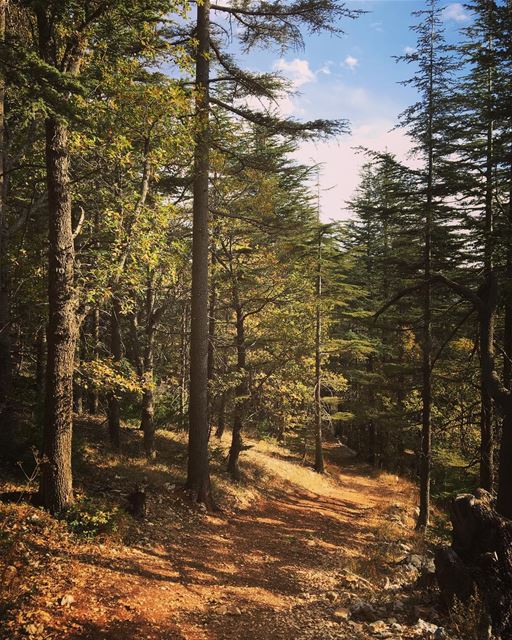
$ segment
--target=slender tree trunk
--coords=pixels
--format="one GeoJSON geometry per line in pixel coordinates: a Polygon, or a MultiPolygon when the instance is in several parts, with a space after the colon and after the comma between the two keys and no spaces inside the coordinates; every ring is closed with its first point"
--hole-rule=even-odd
{"type": "MultiPolygon", "coordinates": [[[[498,487],[498,511],[507,518],[512,518],[512,401],[510,398],[508,404],[505,408],[502,424],[502,433],[499,454],[498,487]]],[[[509,169],[510,189],[509,193],[508,212],[506,276],[507,290],[505,303],[504,338],[504,357],[503,376],[505,389],[512,390],[512,295],[510,294],[512,282],[512,162],[509,169]]]]}
{"type": "Polygon", "coordinates": [[[189,421],[188,468],[186,485],[198,502],[211,503],[211,490],[209,470],[208,438],[209,434],[208,413],[208,267],[209,240],[208,225],[209,202],[208,198],[209,182],[209,65],[210,33],[209,22],[210,4],[209,0],[197,4],[197,22],[196,37],[198,41],[198,47],[196,55],[196,113],[198,129],[194,157],[192,272],[191,325],[190,368],[189,421]]]}
{"type": "Polygon", "coordinates": [[[188,345],[187,341],[188,325],[188,303],[186,302],[182,306],[181,325],[180,348],[180,383],[179,406],[179,427],[184,430],[186,429],[185,418],[185,411],[187,396],[187,374],[188,366],[187,351],[188,345]]]}
{"type": "Polygon", "coordinates": [[[243,377],[236,387],[235,396],[233,421],[232,440],[228,460],[228,471],[234,480],[240,479],[239,456],[242,449],[242,439],[241,435],[243,424],[243,420],[245,397],[247,393],[246,370],[246,348],[244,318],[241,306],[238,303],[235,310],[236,314],[236,339],[237,361],[237,374],[243,377]]]}
{"type": "MultiPolygon", "coordinates": [[[[92,354],[94,358],[97,358],[99,354],[98,352],[100,335],[100,311],[98,306],[96,305],[91,313],[90,320],[90,334],[93,345],[92,350],[92,354]]],[[[97,387],[92,387],[88,394],[88,401],[89,411],[91,415],[97,415],[99,412],[99,393],[97,387]]]]}
{"type": "MultiPolygon", "coordinates": [[[[368,424],[368,462],[372,465],[376,464],[377,430],[375,421],[373,417],[370,417],[368,424]]],[[[370,409],[373,413],[375,409],[375,395],[373,389],[373,384],[370,383],[369,398],[370,409]]],[[[373,374],[374,366],[374,360],[373,356],[369,356],[368,361],[368,372],[373,374]]]]}
{"type": "MultiPolygon", "coordinates": [[[[122,358],[122,341],[120,320],[121,314],[121,306],[118,297],[114,294],[112,301],[110,324],[110,348],[114,363],[119,363],[122,358]]],[[[107,405],[109,436],[112,449],[117,453],[120,449],[120,434],[121,430],[120,421],[120,403],[115,391],[110,391],[107,397],[107,405]]]]}
{"type": "Polygon", "coordinates": [[[433,175],[434,171],[433,156],[433,94],[434,90],[433,81],[433,52],[434,25],[432,22],[429,80],[428,137],[427,185],[424,234],[424,276],[426,284],[424,289],[423,310],[422,365],[422,419],[419,473],[420,477],[420,494],[419,513],[416,525],[416,529],[422,529],[428,526],[430,515],[431,450],[432,378],[432,287],[430,283],[432,272],[432,245],[433,205],[433,175]]]}
{"type": "Polygon", "coordinates": [[[225,430],[225,418],[226,402],[227,396],[226,392],[222,392],[219,399],[217,413],[217,422],[216,437],[221,439],[225,430]]]}
{"type": "Polygon", "coordinates": [[[37,332],[36,336],[35,347],[36,369],[35,373],[36,393],[36,420],[39,427],[43,427],[44,419],[45,391],[46,379],[46,328],[41,326],[37,332]]]}
{"type": "Polygon", "coordinates": [[[144,436],[144,446],[146,455],[148,459],[156,459],[155,436],[154,411],[154,338],[155,331],[154,320],[154,304],[155,300],[154,291],[154,277],[151,273],[148,278],[146,290],[146,328],[145,326],[146,339],[144,353],[144,388],[142,402],[142,413],[141,426],[144,436]]]}
{"type": "MultiPolygon", "coordinates": [[[[493,146],[494,124],[492,118],[492,71],[490,67],[487,71],[487,112],[486,161],[485,186],[484,274],[487,279],[493,268],[493,169],[494,165],[493,158],[493,146]]],[[[484,374],[481,365],[481,404],[480,427],[481,434],[480,451],[480,486],[492,493],[494,482],[494,440],[493,417],[493,402],[484,380],[484,374]]],[[[494,315],[490,321],[494,324],[494,315]]],[[[492,40],[488,44],[492,48],[492,40]]]]}
{"type": "Polygon", "coordinates": [[[507,409],[504,413],[502,424],[502,433],[500,445],[498,479],[497,506],[497,511],[506,518],[512,519],[512,466],[511,462],[512,458],[512,407],[510,403],[507,409]]]}
{"type": "MultiPolygon", "coordinates": [[[[215,318],[217,299],[216,274],[216,253],[214,243],[212,243],[211,258],[211,266],[212,276],[210,280],[209,318],[208,333],[208,358],[207,373],[209,385],[211,384],[215,371],[215,351],[214,346],[216,326],[216,316],[215,318]]],[[[211,433],[214,411],[215,399],[209,393],[209,408],[208,412],[209,418],[209,427],[211,433]]]]}
{"type": "MultiPolygon", "coordinates": [[[[483,303],[483,307],[480,313],[480,356],[482,363],[482,385],[485,385],[485,395],[481,398],[486,400],[486,407],[482,406],[482,412],[489,409],[492,418],[492,401],[489,389],[486,384],[485,371],[485,359],[489,353],[494,353],[494,335],[495,315],[494,310],[482,294],[483,303]]],[[[481,443],[480,476],[480,483],[487,482],[486,490],[491,490],[493,483],[493,437],[492,428],[490,432],[483,431],[486,423],[482,421],[481,443]]]]}
{"type": "MultiPolygon", "coordinates": [[[[78,376],[75,376],[74,383],[74,410],[77,415],[82,415],[84,410],[84,397],[83,386],[78,376]]],[[[83,329],[78,331],[78,345],[75,363],[75,369],[79,369],[82,362],[85,358],[85,339],[83,329]]]]}
{"type": "Polygon", "coordinates": [[[482,303],[479,310],[480,344],[483,374],[489,392],[496,402],[503,416],[503,424],[500,448],[498,478],[497,509],[500,514],[508,518],[512,518],[512,466],[509,462],[512,458],[512,397],[506,387],[506,377],[505,384],[501,386],[495,369],[494,352],[494,332],[495,318],[498,295],[498,287],[496,274],[492,270],[480,295],[482,303]]]}
{"type": "Polygon", "coordinates": [[[369,450],[368,461],[372,466],[375,466],[377,461],[376,448],[377,435],[376,426],[374,419],[373,418],[368,421],[368,434],[369,438],[368,447],[369,450]]]}
{"type": "Polygon", "coordinates": [[[321,263],[322,255],[322,233],[319,227],[318,232],[317,256],[316,293],[316,313],[315,336],[315,379],[314,402],[315,428],[315,458],[314,469],[319,473],[324,473],[323,439],[322,434],[322,402],[321,397],[322,379],[321,360],[322,338],[322,315],[321,311],[322,279],[321,263]]]}
{"type": "Polygon", "coordinates": [[[69,179],[68,133],[66,123],[50,116],[45,122],[46,138],[46,164],[48,195],[49,234],[48,293],[49,311],[47,359],[46,412],[43,443],[44,462],[42,466],[40,492],[43,505],[52,512],[58,512],[70,506],[73,501],[71,455],[73,416],[73,377],[76,337],[76,305],[74,289],[74,251],[71,202],[69,179]]]}

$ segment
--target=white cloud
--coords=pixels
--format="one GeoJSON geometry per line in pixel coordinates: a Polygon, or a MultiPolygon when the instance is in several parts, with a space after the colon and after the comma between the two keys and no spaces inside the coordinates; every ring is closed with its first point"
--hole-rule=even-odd
{"type": "Polygon", "coordinates": [[[284,76],[290,80],[294,88],[297,88],[305,84],[316,81],[316,75],[311,69],[307,60],[300,59],[296,58],[288,62],[284,58],[280,58],[273,66],[274,70],[282,72],[284,76]]]}
{"type": "Polygon", "coordinates": [[[397,129],[391,130],[394,124],[392,118],[367,118],[353,126],[351,135],[342,137],[339,141],[313,142],[303,143],[295,155],[298,160],[305,163],[315,162],[322,165],[320,178],[321,192],[321,208],[322,218],[327,221],[332,219],[341,220],[349,218],[352,214],[345,203],[352,198],[359,183],[361,167],[367,159],[364,154],[355,149],[360,146],[377,151],[388,151],[395,154],[399,160],[411,166],[416,164],[408,158],[411,144],[405,131],[397,129]]]}
{"type": "Polygon", "coordinates": [[[370,27],[377,32],[383,32],[382,22],[374,22],[370,24],[370,27]]]}
{"type": "Polygon", "coordinates": [[[458,3],[452,3],[446,6],[442,12],[443,16],[443,20],[447,21],[449,20],[453,20],[457,22],[464,22],[470,19],[469,15],[466,13],[462,4],[457,2],[458,3]]]}
{"type": "Polygon", "coordinates": [[[348,79],[345,74],[341,74],[338,64],[351,69],[360,62],[353,55],[348,55],[345,62],[333,63],[330,59],[313,71],[307,60],[296,59],[290,60],[278,59],[272,67],[279,71],[293,83],[294,88],[300,87],[300,93],[284,96],[275,102],[254,101],[253,108],[267,107],[283,116],[290,116],[306,120],[320,118],[331,119],[346,118],[351,121],[352,134],[340,136],[337,140],[302,142],[294,155],[299,162],[322,165],[320,180],[321,192],[321,212],[323,220],[346,219],[352,215],[346,204],[353,196],[359,181],[359,171],[367,158],[355,148],[363,147],[378,151],[388,151],[395,154],[399,160],[414,167],[413,162],[407,157],[411,144],[404,130],[392,130],[396,120],[396,116],[404,107],[399,97],[390,96],[388,92],[376,93],[357,81],[355,75],[348,79]],[[346,63],[349,58],[352,62],[352,67],[346,63]]]}
{"type": "Polygon", "coordinates": [[[359,61],[359,60],[353,56],[352,55],[348,55],[345,59],[343,64],[347,67],[353,70],[354,70],[357,65],[358,67],[359,61]]]}
{"type": "Polygon", "coordinates": [[[327,75],[331,75],[331,71],[330,66],[331,68],[332,63],[331,61],[327,61],[323,66],[318,69],[316,73],[319,74],[327,75]]]}
{"type": "Polygon", "coordinates": [[[410,55],[416,53],[417,49],[414,48],[409,46],[405,46],[403,52],[404,50],[404,54],[406,54],[410,55]]]}

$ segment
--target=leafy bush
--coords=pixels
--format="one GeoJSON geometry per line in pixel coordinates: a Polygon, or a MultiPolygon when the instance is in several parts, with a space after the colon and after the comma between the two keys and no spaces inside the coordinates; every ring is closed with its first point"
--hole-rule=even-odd
{"type": "Polygon", "coordinates": [[[64,519],[72,532],[85,538],[91,539],[100,534],[117,532],[118,526],[118,521],[120,513],[119,508],[108,509],[91,499],[83,499],[71,507],[64,515],[64,519]]]}

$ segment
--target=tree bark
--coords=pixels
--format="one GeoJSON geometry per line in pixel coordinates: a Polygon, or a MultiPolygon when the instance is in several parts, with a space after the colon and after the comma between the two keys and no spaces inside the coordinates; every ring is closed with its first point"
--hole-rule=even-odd
{"type": "MultiPolygon", "coordinates": [[[[494,164],[493,155],[494,130],[492,100],[492,70],[490,66],[487,70],[487,116],[486,149],[485,194],[484,243],[484,277],[487,278],[493,269],[493,228],[494,224],[493,213],[493,196],[494,192],[493,173],[494,164]]],[[[481,404],[480,427],[481,434],[480,449],[480,486],[491,493],[494,485],[494,440],[493,417],[493,402],[484,380],[484,373],[481,365],[481,404]]],[[[494,330],[494,316],[491,317],[489,329],[492,336],[494,330]]],[[[489,47],[492,48],[492,38],[489,34],[489,47]]],[[[481,336],[481,340],[488,340],[486,336],[481,336]]],[[[489,12],[491,9],[491,3],[489,3],[489,12]]]]}
{"type": "Polygon", "coordinates": [[[43,458],[40,491],[43,506],[52,512],[58,512],[70,506],[73,500],[71,457],[73,414],[73,375],[76,340],[76,305],[74,289],[74,251],[71,201],[69,181],[68,133],[66,124],[55,117],[48,117],[45,124],[46,142],[45,148],[48,196],[49,231],[48,268],[48,289],[49,317],[47,341],[47,360],[46,413],[43,442],[43,458]]]}
{"type": "MultiPolygon", "coordinates": [[[[321,360],[322,338],[322,316],[321,307],[322,285],[322,272],[321,268],[322,252],[322,232],[320,226],[318,230],[317,255],[316,294],[315,342],[315,373],[314,406],[315,424],[314,428],[315,438],[315,459],[314,468],[317,473],[324,473],[323,441],[322,430],[322,404],[321,395],[322,379],[321,360]]],[[[317,223],[320,224],[319,218],[317,223]]]]}
{"type": "Polygon", "coordinates": [[[209,470],[208,438],[209,434],[208,415],[208,276],[209,239],[208,224],[209,202],[209,65],[210,33],[209,22],[210,4],[209,0],[197,4],[197,23],[196,36],[198,43],[196,58],[196,113],[198,129],[194,155],[193,211],[192,274],[189,413],[188,465],[186,486],[191,492],[195,500],[207,504],[211,502],[211,490],[209,470]]]}
{"type": "Polygon", "coordinates": [[[228,471],[233,479],[238,480],[240,477],[239,460],[239,456],[242,450],[242,439],[241,435],[243,424],[245,397],[247,393],[246,368],[246,348],[245,335],[244,316],[240,304],[238,303],[235,310],[236,316],[236,340],[237,362],[237,373],[242,377],[235,390],[232,438],[228,460],[228,471]]]}

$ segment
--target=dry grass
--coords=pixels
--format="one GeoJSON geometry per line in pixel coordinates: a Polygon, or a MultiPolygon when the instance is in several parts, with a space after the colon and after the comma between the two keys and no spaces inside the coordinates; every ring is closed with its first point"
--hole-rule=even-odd
{"type": "Polygon", "coordinates": [[[449,611],[450,627],[455,636],[467,640],[480,640],[482,637],[482,625],[485,621],[482,618],[483,605],[479,594],[474,594],[467,603],[462,603],[456,599],[449,611]]]}

